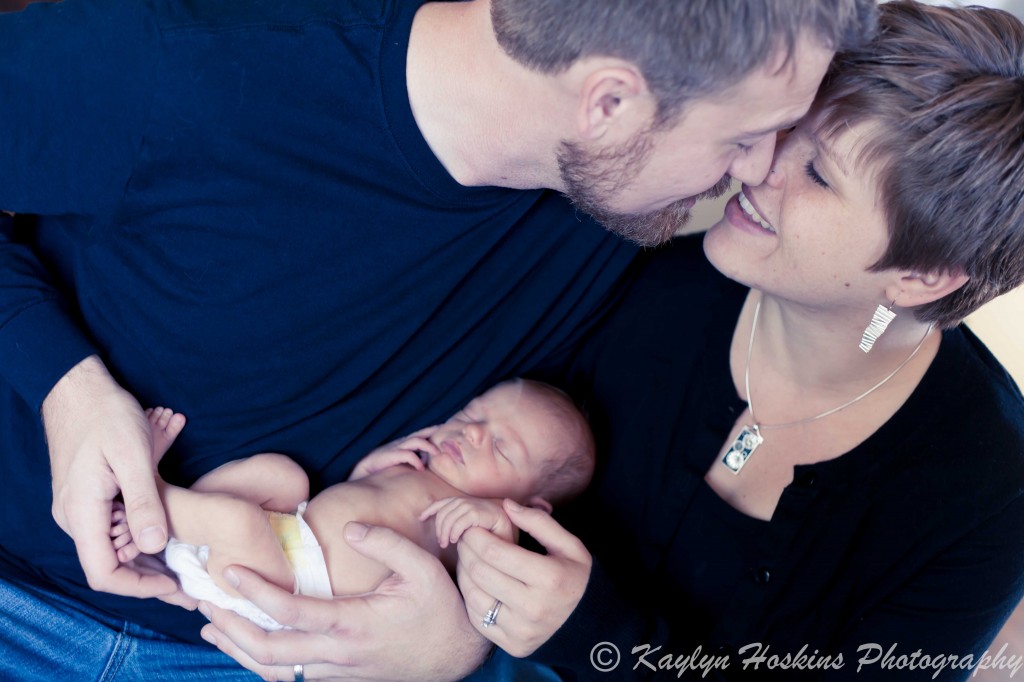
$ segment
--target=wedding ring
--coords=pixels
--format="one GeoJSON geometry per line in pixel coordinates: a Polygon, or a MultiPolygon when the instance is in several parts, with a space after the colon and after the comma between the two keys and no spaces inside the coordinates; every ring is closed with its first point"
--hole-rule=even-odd
{"type": "Polygon", "coordinates": [[[294,682],[305,682],[304,675],[304,664],[297,664],[293,666],[294,682]]]}
{"type": "Polygon", "coordinates": [[[502,605],[500,600],[496,599],[494,604],[490,610],[485,615],[482,621],[483,628],[488,628],[496,623],[497,617],[502,605]]]}

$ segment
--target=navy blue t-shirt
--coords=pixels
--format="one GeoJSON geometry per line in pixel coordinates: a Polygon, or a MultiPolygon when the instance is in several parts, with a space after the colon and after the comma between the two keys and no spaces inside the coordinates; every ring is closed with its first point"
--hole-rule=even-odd
{"type": "Polygon", "coordinates": [[[81,359],[95,352],[144,406],[162,404],[184,413],[190,422],[160,469],[169,480],[185,484],[226,461],[264,451],[286,452],[310,473],[314,490],[344,478],[356,460],[381,442],[445,418],[493,382],[525,371],[576,335],[596,313],[634,252],[553,192],[461,187],[447,174],[418,132],[406,95],[405,66],[408,35],[419,1],[345,0],[262,1],[70,0],[0,17],[0,208],[20,215],[0,222],[0,473],[7,484],[0,535],[0,571],[65,591],[111,613],[180,637],[197,639],[199,620],[179,609],[89,591],[70,541],[51,520],[49,464],[37,410],[54,383],[81,359]]]}

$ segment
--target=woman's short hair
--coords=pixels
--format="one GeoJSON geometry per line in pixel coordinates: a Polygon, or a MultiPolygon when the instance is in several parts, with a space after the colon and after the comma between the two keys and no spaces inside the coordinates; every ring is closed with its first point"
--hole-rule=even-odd
{"type": "Polygon", "coordinates": [[[863,122],[869,126],[854,163],[874,171],[889,230],[888,249],[872,270],[896,268],[921,272],[962,272],[971,278],[963,287],[941,299],[914,309],[918,318],[945,327],[954,326],[980,305],[1024,282],[1024,24],[1008,12],[978,7],[956,8],[927,6],[910,0],[899,0],[880,5],[878,37],[866,46],[838,54],[822,86],[816,105],[821,112],[819,134],[826,137],[863,122]]]}
{"type": "Polygon", "coordinates": [[[791,53],[802,28],[835,50],[860,45],[874,33],[875,0],[492,0],[491,15],[497,41],[508,55],[525,66],[543,73],[560,73],[579,59],[592,56],[613,56],[636,64],[658,102],[659,124],[673,120],[688,99],[725,89],[765,62],[780,47],[791,53]]]}

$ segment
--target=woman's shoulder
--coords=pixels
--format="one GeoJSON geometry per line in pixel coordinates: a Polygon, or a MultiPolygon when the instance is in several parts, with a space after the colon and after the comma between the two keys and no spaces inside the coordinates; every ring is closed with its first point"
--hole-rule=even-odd
{"type": "MultiPolygon", "coordinates": [[[[955,414],[950,416],[954,422],[961,422],[965,431],[978,435],[987,430],[995,431],[994,436],[1024,444],[1024,395],[1010,374],[979,338],[965,325],[944,331],[942,345],[938,355],[920,387],[937,396],[943,396],[955,409],[955,414]]],[[[1016,452],[1024,461],[1024,447],[1016,452]]]]}
{"type": "Polygon", "coordinates": [[[925,376],[902,410],[886,443],[901,443],[900,466],[925,477],[946,479],[952,487],[948,492],[953,495],[958,489],[970,500],[983,496],[994,504],[1002,504],[1024,493],[1024,396],[1009,374],[983,344],[968,328],[960,327],[944,331],[939,352],[925,376]]]}

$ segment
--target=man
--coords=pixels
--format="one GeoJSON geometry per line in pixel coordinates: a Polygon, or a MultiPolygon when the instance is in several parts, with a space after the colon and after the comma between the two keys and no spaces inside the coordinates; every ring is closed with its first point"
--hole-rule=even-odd
{"type": "MultiPolygon", "coordinates": [[[[158,641],[159,633],[193,641],[201,620],[186,611],[131,596],[186,603],[171,580],[147,564],[119,565],[107,537],[112,500],[123,497],[132,533],[144,551],[159,552],[169,533],[153,484],[150,436],[142,405],[173,404],[191,417],[190,430],[160,466],[167,479],[184,485],[218,465],[258,451],[284,451],[305,466],[317,488],[343,478],[360,453],[416,426],[441,420],[481,388],[526,369],[572,338],[594,314],[633,252],[548,188],[565,192],[578,207],[638,244],[658,244],[678,228],[695,199],[728,176],[755,184],[766,175],[776,133],[804,114],[835,47],[860,39],[871,27],[869,0],[735,0],[698,8],[678,1],[503,0],[444,3],[315,0],[281,3],[236,0],[214,3],[69,0],[0,17],[2,122],[0,206],[4,211],[0,246],[0,463],[6,479],[21,483],[5,500],[0,560],[8,606],[5,650],[25,650],[25,623],[33,623],[31,657],[4,657],[21,680],[43,651],[57,652],[44,671],[95,675],[111,658],[103,644],[69,653],[58,648],[112,628],[111,643],[132,634],[129,661],[152,680],[225,664],[206,648],[158,641]]],[[[329,601],[330,618],[301,600],[285,603],[298,630],[271,642],[207,628],[220,647],[267,677],[455,678],[475,668],[487,651],[438,562],[375,528],[358,545],[396,569],[397,579],[366,599],[329,601]]]]}

